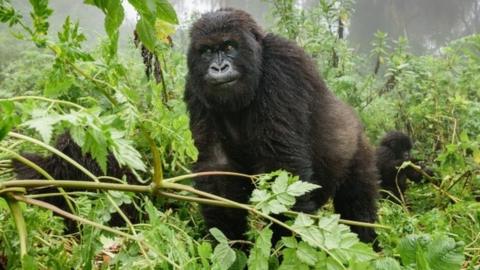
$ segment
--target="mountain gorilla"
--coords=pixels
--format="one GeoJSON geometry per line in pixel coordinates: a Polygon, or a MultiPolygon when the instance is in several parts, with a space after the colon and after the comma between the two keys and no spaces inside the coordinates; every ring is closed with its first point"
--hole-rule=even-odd
{"type": "MultiPolygon", "coordinates": [[[[191,41],[188,53],[188,73],[185,94],[185,99],[190,116],[190,126],[199,155],[193,171],[228,171],[255,174],[284,169],[300,176],[301,180],[317,184],[322,187],[298,199],[294,210],[312,214],[332,196],[335,209],[345,219],[368,222],[376,221],[377,174],[373,152],[364,134],[362,126],[353,110],[334,96],[320,77],[311,58],[296,44],[273,34],[265,34],[247,12],[233,9],[221,9],[203,15],[191,28],[191,41]]],[[[198,189],[213,193],[246,204],[254,187],[249,180],[228,176],[211,176],[199,179],[196,183],[198,189]]],[[[203,205],[202,212],[207,226],[220,228],[230,239],[241,239],[246,229],[246,211],[203,205]]],[[[352,227],[362,241],[373,241],[376,235],[372,228],[352,227]]]]}
{"type": "MultiPolygon", "coordinates": [[[[393,131],[386,134],[382,139],[379,146],[376,151],[377,167],[380,174],[381,186],[384,189],[390,192],[399,199],[400,197],[400,193],[403,194],[407,187],[406,179],[409,179],[415,182],[419,182],[423,179],[423,175],[411,167],[410,166],[399,170],[399,167],[406,161],[417,162],[411,156],[412,142],[409,136],[401,132],[393,131]]],[[[432,175],[431,169],[423,168],[427,174],[432,175]]],[[[388,198],[390,196],[384,196],[388,198]]]]}

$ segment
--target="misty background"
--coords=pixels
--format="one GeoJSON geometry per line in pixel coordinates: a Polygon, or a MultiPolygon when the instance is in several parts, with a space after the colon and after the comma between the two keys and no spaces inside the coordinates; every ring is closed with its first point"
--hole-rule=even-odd
{"type": "MultiPolygon", "coordinates": [[[[450,41],[461,37],[479,32],[480,26],[480,0],[357,0],[354,6],[354,11],[347,27],[347,40],[350,46],[364,53],[368,53],[370,49],[370,43],[376,31],[387,32],[390,38],[396,39],[400,36],[407,36],[412,52],[418,54],[432,53],[450,41]]],[[[180,21],[177,33],[174,37],[174,44],[181,47],[186,45],[188,26],[192,18],[202,13],[222,7],[233,7],[243,9],[250,13],[264,28],[268,29],[273,21],[270,10],[272,5],[271,1],[247,0],[193,0],[187,1],[171,0],[180,21]]],[[[92,46],[97,43],[99,39],[105,35],[103,24],[104,15],[98,8],[86,5],[80,0],[50,0],[50,6],[55,10],[50,19],[51,33],[54,34],[61,26],[67,16],[79,21],[83,32],[88,37],[87,46],[92,46]]],[[[125,3],[125,20],[121,28],[120,47],[128,46],[132,41],[132,33],[135,26],[136,14],[132,7],[125,3]]],[[[0,64],[6,62],[12,56],[1,52],[20,48],[17,40],[12,38],[7,27],[3,24],[0,28],[0,64]]],[[[30,6],[27,0],[13,1],[13,5],[21,11],[25,17],[29,18],[30,6]]],[[[319,0],[296,0],[297,7],[307,9],[318,4],[319,0]]]]}

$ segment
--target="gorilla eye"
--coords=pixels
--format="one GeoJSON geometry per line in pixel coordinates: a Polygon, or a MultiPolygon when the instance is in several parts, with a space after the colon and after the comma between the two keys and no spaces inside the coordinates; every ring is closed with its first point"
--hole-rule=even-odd
{"type": "Polygon", "coordinates": [[[235,48],[231,45],[227,45],[225,48],[225,51],[228,52],[235,50],[233,49],[235,48]]]}
{"type": "Polygon", "coordinates": [[[223,46],[223,51],[227,53],[229,53],[235,51],[236,47],[236,46],[235,42],[231,41],[226,41],[223,46]]]}
{"type": "Polygon", "coordinates": [[[200,53],[203,55],[207,55],[212,53],[213,51],[210,47],[204,46],[206,47],[202,47],[200,50],[200,53]]]}

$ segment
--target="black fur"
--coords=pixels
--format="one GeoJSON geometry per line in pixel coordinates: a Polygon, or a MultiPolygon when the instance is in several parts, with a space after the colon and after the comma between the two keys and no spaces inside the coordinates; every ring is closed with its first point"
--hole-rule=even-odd
{"type": "MultiPolygon", "coordinates": [[[[416,162],[417,160],[412,159],[410,155],[413,144],[409,136],[401,132],[393,131],[386,134],[382,139],[379,146],[376,151],[377,167],[380,174],[381,182],[381,187],[386,190],[389,191],[398,198],[400,198],[400,193],[403,194],[407,187],[406,179],[409,179],[415,182],[420,182],[423,178],[422,174],[410,167],[399,170],[399,167],[406,161],[416,162]]],[[[427,173],[431,175],[431,170],[424,168],[427,173]]]]}
{"type": "MultiPolygon", "coordinates": [[[[33,162],[42,168],[55,179],[60,180],[92,180],[88,176],[59,156],[53,155],[44,157],[37,154],[24,153],[22,156],[33,162]]],[[[65,133],[58,137],[54,147],[77,162],[96,176],[105,175],[90,154],[82,154],[81,148],[74,142],[69,133],[65,133]]],[[[120,166],[113,155],[109,153],[107,163],[107,175],[119,178],[126,177],[128,183],[133,184],[137,182],[133,174],[126,168],[120,166]]],[[[12,165],[16,174],[16,178],[20,180],[27,179],[46,179],[35,170],[14,158],[12,165]]],[[[70,211],[66,202],[63,196],[54,196],[40,199],[66,211],[70,211]]],[[[133,204],[125,204],[120,207],[133,222],[137,222],[139,215],[138,211],[133,204]]],[[[37,188],[28,190],[30,194],[37,194],[58,192],[58,189],[53,187],[48,187],[44,188],[37,188]]],[[[125,222],[118,214],[114,213],[109,221],[109,225],[114,226],[124,226],[125,222]]],[[[66,223],[67,233],[77,232],[76,224],[69,219],[66,223]]]]}
{"type": "MultiPolygon", "coordinates": [[[[190,116],[190,126],[196,146],[199,151],[199,157],[194,167],[195,171],[223,170],[252,174],[268,172],[281,168],[300,176],[301,180],[319,184],[323,188],[299,198],[294,210],[313,213],[329,199],[333,196],[335,209],[345,219],[370,222],[376,221],[377,174],[373,152],[364,133],[362,126],[353,110],[334,96],[319,76],[312,59],[296,44],[273,34],[264,34],[247,12],[231,9],[222,9],[218,11],[204,14],[191,28],[191,42],[188,54],[188,73],[185,98],[190,116]],[[204,82],[204,76],[209,63],[204,61],[198,48],[204,42],[221,42],[226,39],[235,39],[241,56],[232,60],[233,65],[242,73],[241,79],[227,89],[218,89],[204,82]]],[[[208,227],[218,227],[231,239],[241,239],[246,229],[246,213],[242,210],[234,210],[211,206],[203,206],[202,211],[208,227]]],[[[241,202],[247,202],[254,186],[244,179],[232,177],[205,177],[197,182],[197,188],[241,202]]],[[[352,227],[362,241],[373,241],[376,236],[374,230],[368,228],[352,227]]]]}

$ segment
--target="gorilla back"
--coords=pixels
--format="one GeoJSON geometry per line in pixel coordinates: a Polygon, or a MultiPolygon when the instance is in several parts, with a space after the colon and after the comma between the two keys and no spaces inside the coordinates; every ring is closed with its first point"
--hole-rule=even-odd
{"type": "MultiPolygon", "coordinates": [[[[294,210],[312,213],[325,203],[329,197],[333,197],[335,209],[345,219],[369,222],[375,222],[376,216],[377,177],[373,152],[364,134],[362,126],[353,110],[338,99],[330,92],[318,74],[311,58],[296,44],[273,34],[265,34],[251,17],[243,11],[232,9],[223,9],[205,14],[191,27],[191,41],[188,53],[188,71],[185,98],[190,116],[190,126],[199,155],[194,171],[220,170],[254,174],[284,169],[300,176],[301,180],[319,184],[321,188],[298,199],[294,210]]],[[[205,206],[201,209],[208,227],[219,227],[231,239],[240,239],[246,228],[246,211],[210,206],[205,206]]],[[[247,202],[253,188],[250,182],[232,177],[203,177],[197,183],[197,188],[241,202],[247,202]]],[[[374,231],[368,228],[352,227],[362,241],[372,241],[375,237],[374,231]]]]}

